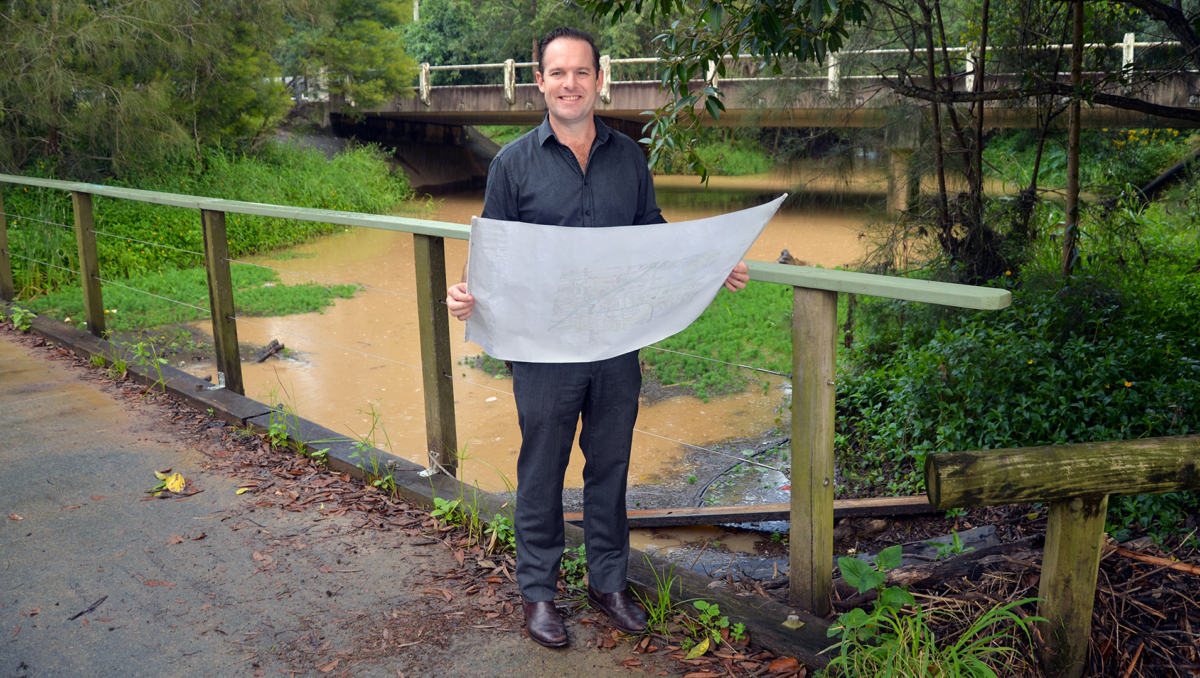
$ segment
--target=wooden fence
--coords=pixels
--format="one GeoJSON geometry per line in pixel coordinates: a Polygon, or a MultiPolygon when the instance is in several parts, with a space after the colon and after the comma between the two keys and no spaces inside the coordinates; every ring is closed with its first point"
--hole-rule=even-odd
{"type": "MultiPolygon", "coordinates": [[[[200,210],[217,366],[230,390],[243,394],[224,215],[232,213],[389,230],[414,234],[421,353],[424,378],[427,449],[452,474],[456,472],[456,439],[446,289],[444,238],[469,239],[469,226],[409,218],[244,202],[0,174],[0,297],[11,302],[13,294],[2,186],[9,184],[64,190],[72,194],[88,332],[100,337],[105,331],[100,275],[92,213],[92,195],[200,210]]],[[[750,279],[793,287],[793,397],[791,473],[790,604],[821,617],[829,613],[831,606],[834,509],[834,438],[837,313],[838,292],[995,311],[1011,304],[1011,294],[1006,290],[750,261],[750,279]]]]}
{"type": "Polygon", "coordinates": [[[1034,502],[1049,502],[1047,533],[1039,583],[1039,615],[1049,620],[1040,625],[1046,648],[1042,658],[1049,675],[1076,678],[1084,673],[1109,494],[1148,494],[1200,489],[1200,435],[1122,441],[1071,444],[982,451],[939,453],[926,457],[925,475],[929,501],[936,510],[1034,502]]]}

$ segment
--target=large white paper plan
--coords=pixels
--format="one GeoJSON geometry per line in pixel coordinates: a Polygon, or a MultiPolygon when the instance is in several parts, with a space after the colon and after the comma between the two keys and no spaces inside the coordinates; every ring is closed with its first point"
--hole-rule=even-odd
{"type": "Polygon", "coordinates": [[[603,360],[642,348],[685,329],[705,310],[785,199],[786,194],[764,205],[728,214],[681,223],[591,228],[550,226],[477,218],[472,219],[467,278],[468,290],[475,300],[472,316],[466,322],[466,340],[478,344],[492,357],[510,361],[564,363],[603,360]]]}

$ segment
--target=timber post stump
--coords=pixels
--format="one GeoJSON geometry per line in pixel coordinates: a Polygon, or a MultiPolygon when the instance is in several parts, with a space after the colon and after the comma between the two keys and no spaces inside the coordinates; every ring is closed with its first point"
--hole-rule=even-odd
{"type": "Polygon", "coordinates": [[[451,476],[457,475],[458,457],[452,375],[452,363],[448,314],[446,305],[447,291],[444,238],[414,233],[414,250],[419,332],[421,351],[426,428],[426,437],[431,469],[443,468],[451,476]]]}
{"type": "Polygon", "coordinates": [[[1035,502],[1049,502],[1050,508],[1039,589],[1039,615],[1047,620],[1038,624],[1047,645],[1041,659],[1050,676],[1077,678],[1084,673],[1109,494],[1148,494],[1200,489],[1200,435],[978,451],[938,453],[926,457],[925,476],[930,504],[937,510],[1035,502]]]}
{"type": "Polygon", "coordinates": [[[106,335],[106,331],[99,266],[95,235],[92,196],[87,192],[71,191],[80,270],[80,278],[83,295],[86,324],[89,333],[101,339],[106,335]]]}

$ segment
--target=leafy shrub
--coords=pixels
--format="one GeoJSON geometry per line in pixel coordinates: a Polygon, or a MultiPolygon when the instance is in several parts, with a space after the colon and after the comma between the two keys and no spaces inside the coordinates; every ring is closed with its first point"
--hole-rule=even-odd
{"type": "MultiPolygon", "coordinates": [[[[924,457],[938,451],[990,449],[1187,434],[1200,426],[1200,278],[1200,242],[1191,218],[1191,201],[1181,206],[1155,205],[1142,212],[1125,205],[1085,221],[1082,258],[1076,275],[1064,282],[1058,274],[1058,245],[1049,240],[1037,246],[1021,276],[1003,276],[993,283],[1013,290],[1013,306],[1000,312],[977,312],[882,300],[865,302],[854,363],[843,363],[839,383],[837,447],[848,488],[858,486],[870,492],[908,493],[921,489],[924,457]]],[[[1170,516],[1195,505],[1195,493],[1175,499],[1113,500],[1120,526],[1168,524],[1170,516]]]]}

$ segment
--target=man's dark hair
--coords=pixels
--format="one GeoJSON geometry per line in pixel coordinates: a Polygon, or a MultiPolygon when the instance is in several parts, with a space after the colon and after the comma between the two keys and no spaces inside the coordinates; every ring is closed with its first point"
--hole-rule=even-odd
{"type": "Polygon", "coordinates": [[[586,42],[591,46],[594,59],[594,66],[598,74],[600,67],[600,53],[595,44],[593,36],[586,32],[568,27],[560,27],[551,31],[538,42],[538,62],[537,69],[539,73],[544,72],[542,62],[545,51],[549,44],[557,39],[564,38],[578,39],[586,42]]]}

